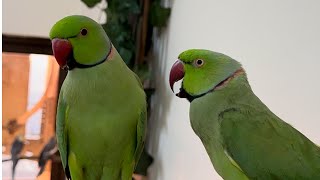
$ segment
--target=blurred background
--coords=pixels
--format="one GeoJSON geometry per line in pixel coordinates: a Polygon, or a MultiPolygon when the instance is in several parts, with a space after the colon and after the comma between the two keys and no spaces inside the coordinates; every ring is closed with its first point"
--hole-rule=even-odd
{"type": "Polygon", "coordinates": [[[3,19],[2,86],[2,179],[12,179],[12,161],[16,155],[19,160],[15,169],[15,180],[40,179],[65,179],[58,154],[56,150],[54,136],[57,95],[66,73],[60,69],[52,56],[51,45],[47,35],[55,22],[68,15],[79,14],[86,15],[101,23],[129,67],[137,73],[143,82],[148,98],[149,107],[148,111],[149,121],[147,142],[144,154],[136,173],[135,179],[168,180],[221,179],[212,166],[209,158],[201,142],[191,128],[189,120],[189,104],[186,100],[175,97],[168,85],[169,72],[179,53],[189,48],[202,48],[224,53],[241,62],[246,70],[249,81],[255,94],[278,116],[295,127],[314,142],[320,145],[320,83],[319,79],[320,75],[320,2],[316,0],[302,1],[304,0],[262,1],[247,0],[241,1],[193,0],[79,0],[31,1],[3,0],[3,19]],[[42,156],[40,167],[37,163],[42,156]],[[43,166],[41,175],[36,177],[43,166]]]}

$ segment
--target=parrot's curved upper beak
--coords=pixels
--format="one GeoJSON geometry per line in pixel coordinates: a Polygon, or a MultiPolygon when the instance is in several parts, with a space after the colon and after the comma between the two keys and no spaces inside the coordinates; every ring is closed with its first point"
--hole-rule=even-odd
{"type": "Polygon", "coordinates": [[[170,72],[169,79],[170,86],[172,91],[174,91],[173,89],[174,83],[180,80],[184,77],[185,72],[184,71],[184,66],[182,62],[183,61],[177,60],[173,65],[170,72]]]}
{"type": "Polygon", "coordinates": [[[67,65],[67,61],[70,56],[72,52],[72,46],[70,42],[68,40],[64,39],[54,38],[52,41],[52,47],[53,53],[59,65],[63,68],[67,65]]]}

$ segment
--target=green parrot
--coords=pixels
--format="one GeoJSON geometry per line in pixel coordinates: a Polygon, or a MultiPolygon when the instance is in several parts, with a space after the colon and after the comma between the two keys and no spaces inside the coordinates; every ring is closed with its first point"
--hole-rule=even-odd
{"type": "Polygon", "coordinates": [[[169,78],[169,82],[172,90],[175,82],[183,79],[180,91],[177,96],[181,98],[186,98],[190,103],[190,122],[194,131],[201,140],[208,154],[215,169],[221,177],[227,180],[243,180],[247,179],[268,180],[320,180],[320,148],[297,130],[271,112],[268,108],[253,92],[248,82],[246,74],[240,63],[233,59],[223,54],[207,50],[197,49],[191,49],[181,53],[178,58],[179,59],[172,67],[169,78]]]}
{"type": "Polygon", "coordinates": [[[103,29],[100,25],[93,20],[85,16],[73,15],[64,18],[58,21],[52,28],[50,32],[50,37],[52,44],[53,53],[59,65],[69,71],[63,83],[59,96],[56,121],[56,136],[63,166],[68,179],[79,180],[130,180],[143,148],[146,131],[146,97],[139,79],[125,64],[103,29]]]}

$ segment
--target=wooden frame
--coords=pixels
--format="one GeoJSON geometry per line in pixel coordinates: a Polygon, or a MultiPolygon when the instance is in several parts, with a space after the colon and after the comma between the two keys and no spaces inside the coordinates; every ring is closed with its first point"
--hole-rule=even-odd
{"type": "MultiPolygon", "coordinates": [[[[45,38],[31,37],[24,36],[8,35],[4,35],[3,33],[2,38],[3,42],[2,51],[5,52],[25,53],[42,54],[52,55],[51,42],[49,39],[45,38]]],[[[62,165],[60,160],[59,153],[58,153],[52,158],[51,175],[51,179],[58,180],[63,180],[66,178],[65,177],[62,165]]],[[[58,91],[57,93],[59,93],[62,83],[66,75],[66,71],[60,70],[59,74],[58,91]]]]}

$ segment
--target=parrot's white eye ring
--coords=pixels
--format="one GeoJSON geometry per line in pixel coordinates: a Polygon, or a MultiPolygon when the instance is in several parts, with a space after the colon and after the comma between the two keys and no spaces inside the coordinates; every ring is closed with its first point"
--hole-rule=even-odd
{"type": "Polygon", "coordinates": [[[81,29],[80,33],[82,36],[86,36],[88,32],[89,31],[85,28],[81,29]]]}
{"type": "Polygon", "coordinates": [[[200,67],[204,64],[204,60],[200,59],[196,59],[194,62],[194,64],[196,67],[200,67]]]}

